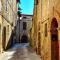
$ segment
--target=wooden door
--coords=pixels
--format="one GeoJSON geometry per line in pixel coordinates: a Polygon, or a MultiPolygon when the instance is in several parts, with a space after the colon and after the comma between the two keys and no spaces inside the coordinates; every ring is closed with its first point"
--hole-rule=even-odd
{"type": "Polygon", "coordinates": [[[59,49],[58,36],[58,32],[57,27],[58,29],[58,24],[56,18],[53,18],[51,25],[51,60],[59,60],[59,49]]]}

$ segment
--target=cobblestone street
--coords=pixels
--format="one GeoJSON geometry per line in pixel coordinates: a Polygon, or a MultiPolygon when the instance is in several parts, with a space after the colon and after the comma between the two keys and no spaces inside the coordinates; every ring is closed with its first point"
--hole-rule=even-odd
{"type": "Polygon", "coordinates": [[[30,48],[28,43],[23,43],[21,44],[17,44],[12,48],[2,54],[0,54],[0,60],[41,60],[40,57],[41,56],[36,55],[36,53],[30,48]]]}

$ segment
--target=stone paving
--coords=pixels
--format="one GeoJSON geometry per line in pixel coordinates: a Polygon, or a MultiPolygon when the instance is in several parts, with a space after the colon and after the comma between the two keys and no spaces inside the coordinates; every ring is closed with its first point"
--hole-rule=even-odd
{"type": "Polygon", "coordinates": [[[39,55],[35,55],[37,54],[27,45],[29,44],[16,44],[14,47],[5,52],[1,54],[0,55],[0,60],[41,60],[40,56],[39,55]]]}

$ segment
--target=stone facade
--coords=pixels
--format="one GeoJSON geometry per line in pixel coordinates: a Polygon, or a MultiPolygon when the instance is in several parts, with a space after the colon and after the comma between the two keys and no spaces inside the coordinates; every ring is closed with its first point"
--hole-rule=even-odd
{"type": "Polygon", "coordinates": [[[56,0],[35,0],[34,9],[34,13],[32,25],[31,34],[31,40],[32,38],[31,42],[32,48],[33,46],[36,51],[38,55],[39,54],[42,58],[44,60],[60,60],[60,36],[59,38],[60,34],[60,10],[59,12],[60,8],[60,2],[59,4],[60,1],[58,0],[54,1],[56,0]]]}
{"type": "MultiPolygon", "coordinates": [[[[0,13],[0,52],[2,52],[7,49],[7,48],[11,46],[12,42],[10,41],[15,39],[13,37],[12,34],[13,34],[12,31],[14,31],[15,27],[15,23],[17,19],[17,11],[16,4],[16,0],[0,0],[0,6],[1,4],[0,13]]],[[[14,44],[14,41],[13,42],[14,44]]]]}
{"type": "Polygon", "coordinates": [[[29,34],[30,32],[31,27],[32,29],[32,15],[22,14],[21,13],[20,25],[20,40],[21,40],[23,35],[25,35],[30,38],[29,34]]]}

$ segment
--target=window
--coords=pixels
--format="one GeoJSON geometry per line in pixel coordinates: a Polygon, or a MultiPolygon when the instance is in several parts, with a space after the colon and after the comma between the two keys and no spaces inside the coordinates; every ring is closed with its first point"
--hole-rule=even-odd
{"type": "Polygon", "coordinates": [[[26,26],[27,26],[26,22],[23,22],[23,30],[26,30],[26,26]]]}
{"type": "Polygon", "coordinates": [[[38,29],[40,32],[40,21],[38,24],[38,29]]]}
{"type": "Polygon", "coordinates": [[[7,25],[7,35],[9,35],[9,25],[7,25]]]}
{"type": "Polygon", "coordinates": [[[38,0],[36,0],[36,4],[38,5],[38,0]]]}
{"type": "Polygon", "coordinates": [[[38,5],[38,0],[36,0],[35,3],[35,5],[38,5]]]}
{"type": "Polygon", "coordinates": [[[6,0],[6,10],[7,12],[8,2],[8,1],[6,0]]]}
{"type": "MultiPolygon", "coordinates": [[[[38,33],[38,41],[40,41],[41,38],[40,32],[38,33]]],[[[38,43],[40,43],[38,42],[38,43]]]]}
{"type": "Polygon", "coordinates": [[[28,17],[23,17],[25,19],[28,17]]]}
{"type": "Polygon", "coordinates": [[[45,37],[47,37],[47,22],[45,25],[45,37]]]}

